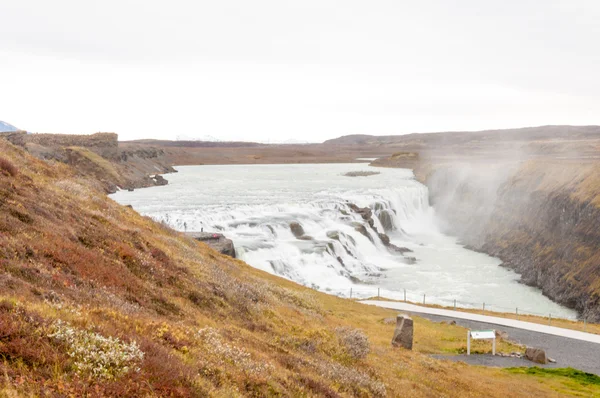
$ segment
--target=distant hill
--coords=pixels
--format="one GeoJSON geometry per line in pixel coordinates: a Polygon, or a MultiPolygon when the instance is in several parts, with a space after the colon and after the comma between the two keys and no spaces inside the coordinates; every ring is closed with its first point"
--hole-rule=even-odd
{"type": "Polygon", "coordinates": [[[18,129],[14,126],[5,122],[1,121],[0,122],[0,132],[7,132],[18,131],[18,129]]]}

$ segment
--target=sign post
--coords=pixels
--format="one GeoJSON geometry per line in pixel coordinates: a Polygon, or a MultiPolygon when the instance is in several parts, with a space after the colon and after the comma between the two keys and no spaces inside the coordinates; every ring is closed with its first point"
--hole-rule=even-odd
{"type": "Polygon", "coordinates": [[[493,355],[495,355],[496,351],[496,337],[495,330],[486,330],[478,331],[468,330],[467,335],[467,355],[470,355],[471,342],[471,338],[475,340],[482,339],[492,339],[493,355]]]}

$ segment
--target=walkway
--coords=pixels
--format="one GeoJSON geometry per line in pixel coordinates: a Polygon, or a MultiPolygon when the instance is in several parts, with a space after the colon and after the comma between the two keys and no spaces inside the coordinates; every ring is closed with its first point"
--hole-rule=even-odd
{"type": "Polygon", "coordinates": [[[455,311],[424,307],[408,303],[368,300],[363,303],[397,310],[417,315],[437,322],[445,320],[455,320],[459,326],[477,330],[495,328],[507,333],[509,340],[525,345],[544,349],[549,357],[556,359],[557,363],[545,365],[535,364],[524,359],[497,357],[482,355],[450,355],[446,356],[436,355],[435,358],[464,362],[477,365],[504,367],[518,366],[569,367],[600,375],[600,336],[592,334],[520,321],[455,311]]]}
{"type": "Polygon", "coordinates": [[[600,335],[594,334],[568,329],[504,318],[450,310],[425,307],[402,302],[394,302],[371,300],[359,301],[365,304],[414,313],[428,314],[449,317],[456,319],[460,319],[469,320],[521,329],[558,336],[600,344],[600,335]]]}

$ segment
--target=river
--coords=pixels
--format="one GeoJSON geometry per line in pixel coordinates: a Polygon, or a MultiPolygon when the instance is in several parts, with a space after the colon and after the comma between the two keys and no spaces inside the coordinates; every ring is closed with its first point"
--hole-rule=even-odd
{"type": "Polygon", "coordinates": [[[442,233],[433,208],[429,205],[427,188],[415,180],[411,169],[372,168],[365,164],[346,164],[177,166],[178,173],[168,175],[169,185],[116,193],[110,196],[121,204],[130,204],[139,212],[181,231],[219,231],[234,241],[237,256],[252,266],[289,279],[318,290],[342,296],[369,297],[379,295],[403,300],[405,292],[408,300],[453,306],[455,299],[460,306],[486,309],[498,311],[530,313],[575,319],[576,313],[551,301],[538,289],[521,284],[516,273],[500,266],[500,259],[466,249],[453,237],[442,233]],[[370,226],[352,209],[350,204],[373,209],[374,226],[370,226]],[[388,250],[377,235],[385,230],[394,245],[412,250],[402,254],[388,250]],[[353,177],[343,176],[349,171],[378,171],[377,175],[353,177]],[[289,227],[297,222],[305,232],[299,240],[289,227]]]}

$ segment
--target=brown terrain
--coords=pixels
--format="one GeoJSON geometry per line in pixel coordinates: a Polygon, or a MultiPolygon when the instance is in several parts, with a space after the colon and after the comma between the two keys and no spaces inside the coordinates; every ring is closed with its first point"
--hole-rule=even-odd
{"type": "MultiPolygon", "coordinates": [[[[36,144],[52,149],[52,157],[40,160],[30,154],[32,141],[16,145],[0,138],[0,356],[0,396],[105,397],[243,397],[283,396],[322,397],[446,396],[450,397],[559,396],[566,395],[591,396],[600,392],[600,377],[573,370],[540,369],[534,372],[479,367],[432,358],[431,354],[465,352],[464,327],[414,317],[414,341],[411,350],[392,346],[396,312],[367,306],[318,292],[255,269],[242,262],[216,252],[203,243],[175,231],[107,198],[104,175],[69,159],[67,149],[88,153],[90,163],[111,164],[119,174],[129,166],[123,158],[114,158],[115,144],[95,146],[67,140],[64,150],[56,143],[66,137],[34,137],[36,144]],[[105,146],[113,152],[102,153],[105,146]]],[[[524,351],[523,347],[501,339],[497,348],[502,352],[524,351]]],[[[492,348],[484,342],[472,345],[473,353],[487,353],[492,348]]]]}
{"type": "MultiPolygon", "coordinates": [[[[599,186],[595,151],[598,147],[593,129],[552,128],[551,137],[500,139],[475,133],[468,139],[459,133],[453,145],[452,134],[396,137],[346,137],[319,145],[261,146],[180,147],[166,143],[120,143],[112,133],[81,136],[2,134],[0,141],[0,289],[0,396],[316,396],[340,397],[359,396],[591,396],[600,393],[600,378],[571,369],[525,371],[484,368],[434,359],[429,354],[464,353],[465,328],[415,317],[413,350],[391,347],[396,313],[319,293],[253,268],[112,201],[104,194],[114,188],[153,185],[155,172],[170,172],[172,164],[231,163],[277,162],[338,162],[388,154],[376,165],[414,168],[419,179],[429,185],[432,201],[446,221],[448,229],[476,248],[498,255],[522,274],[526,282],[540,285],[547,294],[597,319],[598,275],[597,263],[599,186]]],[[[505,352],[523,351],[523,347],[501,340],[498,349],[505,352]]],[[[489,344],[474,344],[474,352],[489,353],[489,344]]]]}

